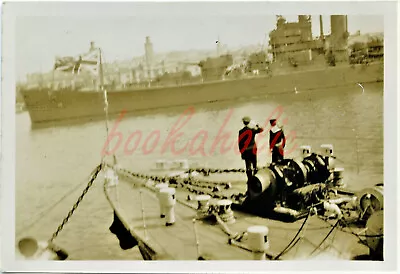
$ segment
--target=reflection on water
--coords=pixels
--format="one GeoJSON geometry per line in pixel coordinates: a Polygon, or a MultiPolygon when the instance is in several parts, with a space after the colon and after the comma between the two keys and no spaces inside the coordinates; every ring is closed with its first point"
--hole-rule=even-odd
{"type": "MultiPolygon", "coordinates": [[[[267,124],[268,119],[276,108],[280,106],[283,111],[280,118],[287,135],[294,137],[287,145],[287,151],[292,150],[301,145],[308,144],[317,150],[321,144],[329,143],[334,145],[335,153],[339,159],[338,164],[345,168],[347,184],[357,189],[383,182],[383,84],[371,84],[365,86],[365,92],[358,86],[325,91],[280,95],[267,95],[263,97],[253,98],[251,103],[246,99],[236,101],[195,106],[193,115],[183,115],[185,108],[176,109],[160,114],[149,113],[141,117],[123,117],[118,123],[115,119],[110,125],[116,135],[110,144],[110,148],[114,149],[120,162],[123,166],[136,171],[145,170],[154,165],[154,161],[161,158],[168,159],[184,158],[202,166],[215,167],[244,167],[236,148],[237,133],[241,126],[241,118],[246,115],[250,116],[262,125],[267,124]],[[225,142],[215,140],[219,136],[228,136],[225,142]],[[221,153],[221,146],[229,147],[226,152],[221,153]],[[181,150],[178,154],[171,151],[173,142],[176,151],[181,150]],[[117,148],[119,135],[121,141],[117,148]]],[[[45,239],[49,238],[75,201],[85,186],[90,172],[99,163],[106,138],[104,122],[44,129],[31,131],[28,113],[17,114],[17,126],[16,221],[17,236],[30,235],[45,239]],[[54,208],[29,230],[24,229],[38,214],[45,210],[69,191],[81,181],[80,188],[54,208]]],[[[81,205],[57,239],[58,243],[69,251],[72,259],[141,259],[136,249],[129,251],[120,250],[117,239],[107,230],[112,221],[112,213],[103,195],[101,182],[99,180],[83,201],[81,205]]],[[[263,134],[258,137],[257,141],[260,147],[259,164],[264,166],[271,157],[265,147],[269,134],[263,134]]],[[[297,157],[297,150],[294,150],[288,157],[297,157]]]]}

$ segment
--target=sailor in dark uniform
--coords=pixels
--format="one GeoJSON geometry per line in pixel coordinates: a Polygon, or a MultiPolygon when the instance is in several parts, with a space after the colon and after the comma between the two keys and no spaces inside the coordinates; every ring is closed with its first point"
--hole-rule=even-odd
{"type": "Polygon", "coordinates": [[[258,124],[254,125],[250,125],[251,121],[251,118],[246,116],[242,119],[244,126],[239,132],[238,143],[239,149],[241,154],[241,158],[245,161],[246,170],[246,174],[249,180],[257,171],[257,148],[256,144],[255,139],[256,134],[263,132],[263,128],[260,128],[258,124]]]}
{"type": "Polygon", "coordinates": [[[276,119],[272,119],[271,118],[270,123],[272,127],[270,130],[270,138],[269,142],[270,146],[270,150],[272,154],[272,163],[278,163],[284,160],[284,149],[286,141],[286,139],[282,128],[277,125],[276,119]]]}

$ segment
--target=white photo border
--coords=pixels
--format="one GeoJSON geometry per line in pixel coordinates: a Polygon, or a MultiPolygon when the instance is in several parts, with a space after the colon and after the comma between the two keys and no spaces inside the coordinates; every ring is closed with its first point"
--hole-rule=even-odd
{"type": "MultiPolygon", "coordinates": [[[[96,272],[118,273],[135,272],[141,273],[172,272],[196,273],[201,272],[239,272],[295,270],[300,271],[312,270],[351,271],[394,271],[397,266],[397,254],[398,239],[397,232],[398,208],[397,195],[399,188],[396,184],[398,180],[396,172],[399,165],[395,151],[397,151],[398,128],[397,105],[397,57],[398,48],[397,39],[398,29],[397,7],[395,1],[389,2],[356,1],[350,2],[339,1],[331,2],[324,1],[319,2],[299,1],[295,2],[255,2],[251,5],[260,5],[260,9],[268,9],[271,14],[342,14],[383,15],[385,25],[384,104],[384,171],[385,193],[385,262],[357,261],[346,262],[330,261],[294,261],[287,262],[251,261],[206,261],[202,262],[192,261],[185,262],[175,261],[159,261],[155,262],[143,261],[97,261],[93,262],[85,261],[15,261],[15,174],[16,170],[15,161],[15,68],[15,23],[18,16],[36,15],[75,16],[92,14],[97,16],[106,15],[129,15],[131,3],[126,2],[116,3],[103,3],[93,8],[98,2],[77,3],[35,2],[18,3],[10,2],[3,4],[2,11],[2,60],[1,127],[1,160],[0,172],[2,187],[1,191],[2,229],[2,270],[9,272],[96,272]]],[[[222,3],[225,12],[229,12],[229,7],[222,3]]],[[[213,12],[224,12],[219,8],[213,8],[213,12]]],[[[175,3],[172,5],[186,5],[190,3],[175,3]]],[[[180,12],[176,9],[170,9],[171,12],[180,12]]],[[[203,10],[200,4],[198,12],[203,10]]],[[[137,13],[141,9],[136,7],[137,13]]],[[[154,13],[160,12],[155,9],[154,13]]],[[[246,13],[245,9],[241,12],[246,13]]]]}

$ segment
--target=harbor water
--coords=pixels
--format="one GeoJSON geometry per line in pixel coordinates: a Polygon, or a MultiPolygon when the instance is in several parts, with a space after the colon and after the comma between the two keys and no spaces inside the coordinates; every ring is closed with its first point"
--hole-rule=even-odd
{"type": "MultiPolygon", "coordinates": [[[[383,182],[383,83],[374,83],[363,86],[353,85],[346,87],[309,91],[293,90],[293,94],[267,95],[226,102],[212,102],[206,105],[162,110],[162,113],[151,112],[138,116],[124,116],[110,121],[109,128],[113,138],[109,143],[109,151],[115,151],[120,165],[133,171],[146,171],[155,166],[155,161],[159,159],[187,159],[195,165],[213,168],[243,168],[244,164],[237,152],[238,130],[242,127],[241,118],[247,115],[268,129],[268,118],[278,116],[288,138],[285,157],[297,157],[300,145],[310,145],[317,153],[321,144],[332,144],[337,158],[336,165],[345,168],[345,182],[349,188],[360,189],[383,182]]],[[[31,130],[29,114],[25,112],[16,115],[16,239],[28,235],[45,240],[51,237],[87,184],[90,173],[100,162],[107,149],[106,143],[107,137],[104,121],[35,130],[31,130]],[[70,193],[63,201],[55,205],[66,193],[70,193]]],[[[137,260],[142,258],[136,248],[126,251],[121,250],[116,237],[107,230],[112,222],[112,212],[103,193],[102,180],[97,180],[55,242],[67,250],[73,260],[137,260]]],[[[267,131],[256,138],[259,149],[258,164],[265,167],[271,156],[266,146],[269,136],[267,131]]]]}

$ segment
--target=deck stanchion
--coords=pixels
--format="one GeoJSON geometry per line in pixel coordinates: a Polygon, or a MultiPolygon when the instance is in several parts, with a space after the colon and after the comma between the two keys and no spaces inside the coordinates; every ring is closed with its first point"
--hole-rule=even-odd
{"type": "Polygon", "coordinates": [[[141,207],[142,215],[143,227],[144,231],[145,239],[148,239],[147,228],[145,219],[145,215],[143,202],[142,195],[142,190],[139,190],[140,197],[141,207]]]}
{"type": "Polygon", "coordinates": [[[195,238],[196,245],[197,257],[199,259],[201,258],[200,253],[200,246],[197,232],[196,223],[196,219],[194,219],[192,221],[193,223],[193,227],[195,238]]]}

